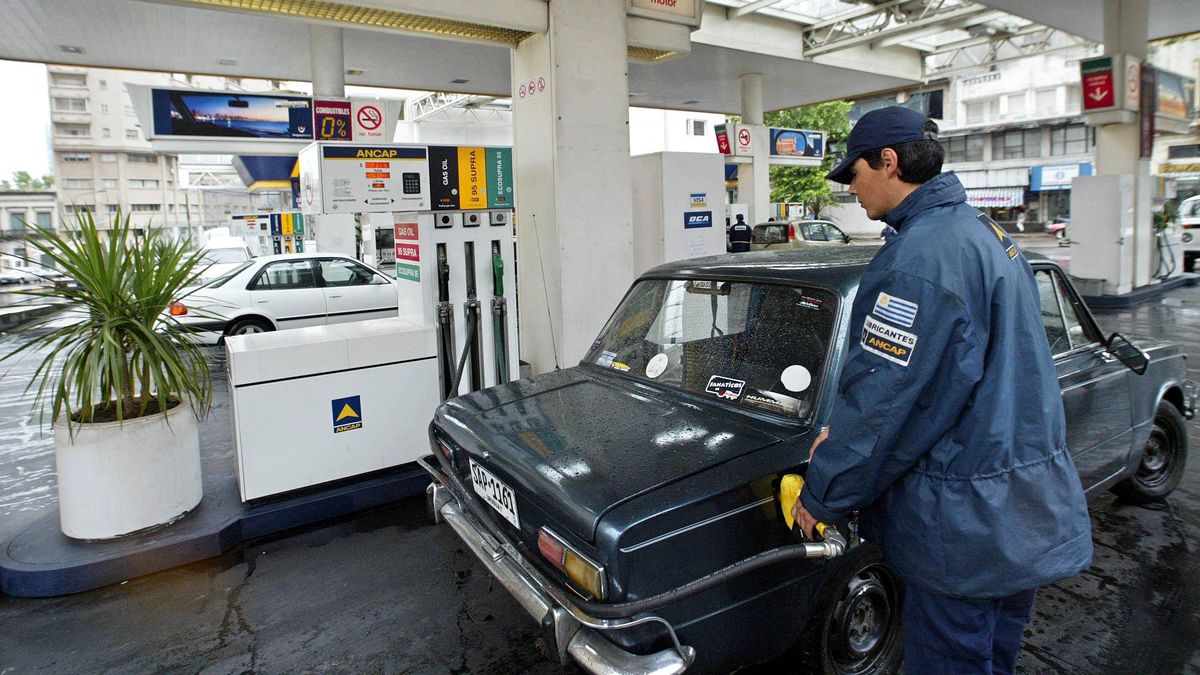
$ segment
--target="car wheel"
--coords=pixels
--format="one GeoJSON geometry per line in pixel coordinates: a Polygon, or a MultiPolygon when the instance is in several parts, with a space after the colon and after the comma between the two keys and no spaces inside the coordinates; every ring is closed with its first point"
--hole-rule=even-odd
{"type": "Polygon", "coordinates": [[[807,625],[801,637],[800,654],[807,672],[831,675],[852,675],[866,673],[884,675],[897,672],[902,660],[902,612],[903,590],[901,582],[883,563],[881,551],[874,544],[862,544],[848,551],[837,563],[837,567],[822,586],[807,625]]]}
{"type": "Polygon", "coordinates": [[[258,318],[247,318],[235,320],[227,327],[225,335],[243,335],[275,331],[274,327],[264,319],[258,318]]]}
{"type": "Polygon", "coordinates": [[[1184,272],[1192,272],[1197,257],[1200,257],[1200,253],[1190,252],[1184,251],[1184,272]]]}
{"type": "Polygon", "coordinates": [[[1179,410],[1169,401],[1159,401],[1153,425],[1136,473],[1113,487],[1113,492],[1126,501],[1136,505],[1164,499],[1179,485],[1185,467],[1187,454],[1187,438],[1185,422],[1179,410]]]}

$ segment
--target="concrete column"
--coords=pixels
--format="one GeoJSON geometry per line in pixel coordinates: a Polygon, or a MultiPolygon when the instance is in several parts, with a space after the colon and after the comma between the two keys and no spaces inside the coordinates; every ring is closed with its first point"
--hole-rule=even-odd
{"type": "Polygon", "coordinates": [[[516,47],[512,55],[514,152],[521,354],[537,373],[575,365],[587,350],[633,279],[632,184],[629,150],[626,18],[624,0],[549,0],[549,31],[529,37],[516,47]]]}
{"type": "Polygon", "coordinates": [[[769,182],[769,173],[768,132],[763,125],[762,78],[761,74],[753,73],[740,76],[742,113],[742,123],[748,126],[751,136],[751,163],[738,165],[738,202],[748,205],[748,221],[751,225],[767,220],[770,205],[769,182]]]}
{"type": "Polygon", "coordinates": [[[345,77],[343,29],[324,25],[309,25],[311,75],[314,95],[321,96],[345,97],[345,77]]]}
{"type": "MultiPolygon", "coordinates": [[[[318,96],[345,97],[345,79],[343,29],[324,25],[309,25],[311,75],[314,95],[318,96]]],[[[338,253],[353,257],[357,254],[355,242],[355,220],[353,214],[314,216],[312,229],[318,251],[338,253]]]]}
{"type": "MultiPolygon", "coordinates": [[[[1105,125],[1096,128],[1095,162],[1097,175],[1113,175],[1128,174],[1133,176],[1134,204],[1132,243],[1127,236],[1125,246],[1133,251],[1133,288],[1149,284],[1155,271],[1156,257],[1156,244],[1153,228],[1151,199],[1154,187],[1151,181],[1149,159],[1139,159],[1140,131],[1138,123],[1105,125]]],[[[1145,60],[1148,29],[1149,0],[1104,0],[1104,47],[1106,55],[1127,54],[1145,60]]],[[[1116,86],[1124,86],[1124,76],[1118,72],[1116,86]]]]}

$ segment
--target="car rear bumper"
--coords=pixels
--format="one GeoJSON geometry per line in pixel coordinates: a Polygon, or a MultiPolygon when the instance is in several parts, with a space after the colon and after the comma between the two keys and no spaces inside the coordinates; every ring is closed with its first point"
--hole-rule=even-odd
{"type": "Polygon", "coordinates": [[[447,522],[493,575],[543,628],[547,650],[565,664],[569,655],[586,671],[593,674],[642,673],[658,675],[672,675],[684,672],[694,659],[694,648],[681,646],[646,655],[635,654],[622,649],[603,637],[600,632],[628,627],[647,621],[618,621],[598,619],[588,616],[575,606],[558,587],[548,580],[511,545],[496,538],[466,508],[465,487],[442,469],[433,455],[417,460],[434,478],[427,490],[428,507],[435,520],[447,522]]]}

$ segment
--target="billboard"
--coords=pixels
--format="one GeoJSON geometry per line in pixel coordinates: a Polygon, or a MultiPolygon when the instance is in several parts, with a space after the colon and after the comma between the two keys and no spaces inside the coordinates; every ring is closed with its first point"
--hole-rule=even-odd
{"type": "Polygon", "coordinates": [[[779,128],[770,128],[769,155],[775,157],[804,158],[823,158],[825,150],[824,133],[820,131],[779,128]]]}
{"type": "Polygon", "coordinates": [[[151,93],[153,137],[220,137],[224,138],[302,140],[314,138],[312,98],[302,96],[166,89],[152,88],[151,93]]]}

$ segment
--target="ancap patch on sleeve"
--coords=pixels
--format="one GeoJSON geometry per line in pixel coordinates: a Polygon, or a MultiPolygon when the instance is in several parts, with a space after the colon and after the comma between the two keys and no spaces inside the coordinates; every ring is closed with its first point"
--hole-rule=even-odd
{"type": "Polygon", "coordinates": [[[877,320],[872,315],[866,315],[860,341],[861,347],[866,351],[872,353],[901,366],[908,367],[910,360],[918,339],[916,335],[899,329],[877,320]]]}
{"type": "Polygon", "coordinates": [[[1019,255],[1019,250],[1005,231],[992,219],[985,214],[980,213],[977,218],[982,223],[989,228],[999,241],[1009,259],[1014,259],[1019,255]]]}
{"type": "Polygon", "coordinates": [[[882,319],[903,327],[912,327],[919,308],[918,304],[889,294],[885,292],[880,292],[872,313],[882,319]]]}

